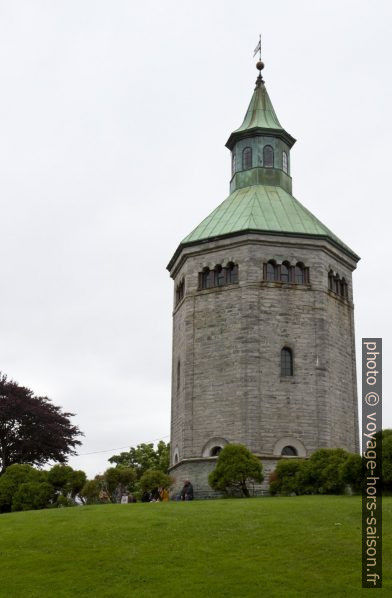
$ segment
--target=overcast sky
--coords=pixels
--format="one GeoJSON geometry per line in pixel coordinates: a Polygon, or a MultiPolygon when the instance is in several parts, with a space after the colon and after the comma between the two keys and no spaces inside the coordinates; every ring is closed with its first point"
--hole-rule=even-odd
{"type": "Polygon", "coordinates": [[[161,438],[168,440],[170,405],[172,282],[165,267],[180,241],[229,194],[230,156],[224,145],[231,131],[240,126],[253,90],[256,73],[253,51],[261,31],[265,82],[281,124],[298,140],[291,153],[294,195],[362,257],[354,277],[355,309],[358,362],[361,337],[384,337],[384,427],[392,427],[390,395],[391,331],[391,192],[390,188],[391,86],[391,1],[350,0],[210,1],[102,1],[92,0],[0,1],[0,262],[0,370],[75,414],[74,422],[86,433],[79,457],[70,459],[70,465],[84,469],[91,476],[104,470],[115,449],[161,438]]]}

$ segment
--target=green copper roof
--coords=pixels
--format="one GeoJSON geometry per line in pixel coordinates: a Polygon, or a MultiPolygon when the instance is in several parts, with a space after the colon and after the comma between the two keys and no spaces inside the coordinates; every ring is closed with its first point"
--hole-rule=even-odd
{"type": "Polygon", "coordinates": [[[356,256],[351,250],[294,197],[279,186],[255,185],[236,190],[205,219],[183,240],[182,244],[192,243],[246,231],[258,232],[327,237],[353,256],[356,256]]]}
{"type": "Polygon", "coordinates": [[[240,132],[255,128],[261,128],[282,129],[266,89],[263,83],[256,86],[242,125],[233,132],[240,132]]]}
{"type": "Polygon", "coordinates": [[[295,139],[283,129],[278,119],[261,76],[259,76],[256,82],[256,86],[244,119],[242,124],[239,128],[232,132],[226,144],[229,149],[232,149],[234,144],[239,138],[243,138],[251,135],[264,134],[273,134],[280,136],[286,140],[290,147],[295,143],[295,139]]]}

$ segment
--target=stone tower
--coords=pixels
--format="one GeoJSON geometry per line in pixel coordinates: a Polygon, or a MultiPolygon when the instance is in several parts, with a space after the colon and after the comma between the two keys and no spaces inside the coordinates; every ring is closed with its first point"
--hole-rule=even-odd
{"type": "Polygon", "coordinates": [[[174,286],[171,430],[171,474],[176,480],[175,493],[188,478],[193,482],[196,496],[212,495],[207,479],[222,447],[229,443],[242,443],[263,460],[265,475],[264,489],[268,487],[268,475],[278,459],[309,455],[318,448],[341,447],[354,452],[359,450],[353,308],[352,272],[360,258],[292,196],[290,152],[296,140],[280,125],[260,73],[264,65],[259,61],[256,86],[242,125],[231,134],[226,144],[231,153],[230,195],[180,243],[168,266],[174,286]]]}

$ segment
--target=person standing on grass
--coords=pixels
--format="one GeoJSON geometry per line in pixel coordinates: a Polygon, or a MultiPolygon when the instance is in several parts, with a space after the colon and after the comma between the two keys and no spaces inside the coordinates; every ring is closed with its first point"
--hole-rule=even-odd
{"type": "Polygon", "coordinates": [[[189,480],[186,480],[183,487],[181,494],[181,500],[186,500],[184,501],[193,500],[194,496],[193,486],[189,480]]]}

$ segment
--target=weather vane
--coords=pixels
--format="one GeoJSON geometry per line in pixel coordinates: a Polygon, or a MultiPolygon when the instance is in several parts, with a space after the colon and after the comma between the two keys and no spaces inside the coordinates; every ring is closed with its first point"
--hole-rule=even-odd
{"type": "Polygon", "coordinates": [[[259,41],[254,51],[254,54],[253,56],[254,58],[259,51],[259,59],[261,62],[261,33],[259,36],[259,41]]]}
{"type": "Polygon", "coordinates": [[[256,87],[261,87],[261,86],[264,82],[264,81],[261,75],[261,72],[264,68],[264,64],[261,59],[261,33],[259,36],[259,41],[254,51],[254,58],[258,52],[259,54],[259,59],[257,63],[256,62],[256,67],[259,71],[259,75],[256,81],[256,87]]]}

